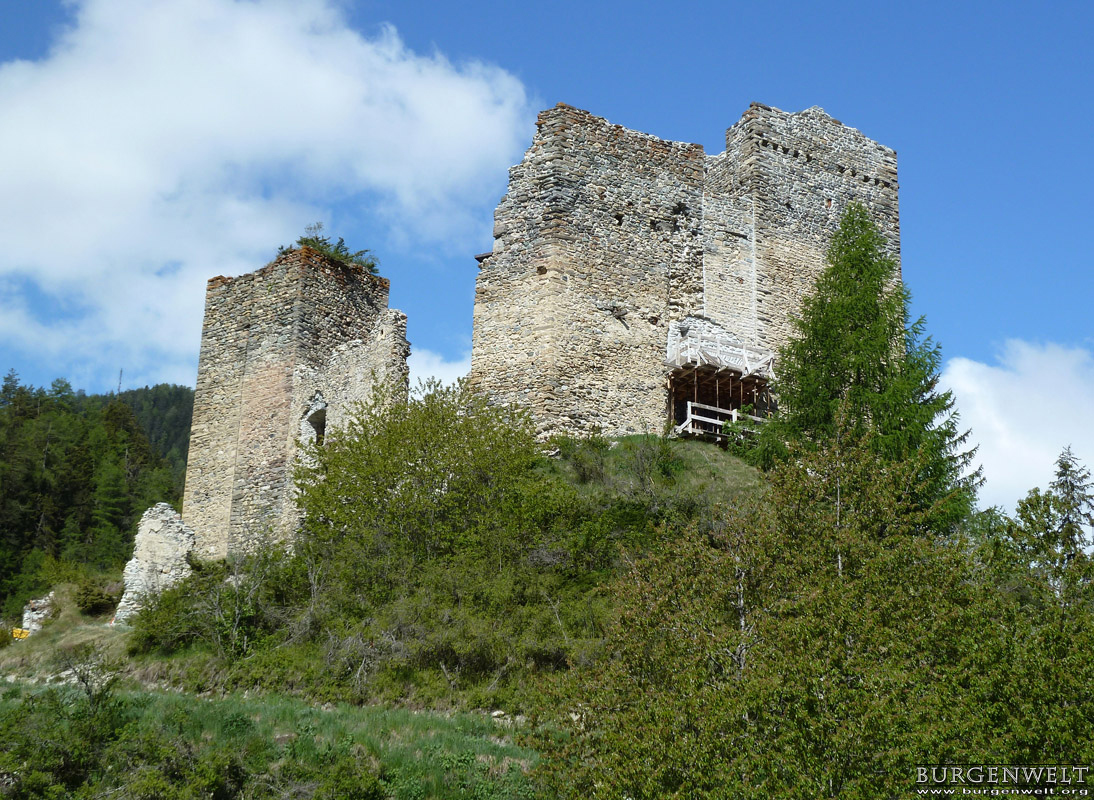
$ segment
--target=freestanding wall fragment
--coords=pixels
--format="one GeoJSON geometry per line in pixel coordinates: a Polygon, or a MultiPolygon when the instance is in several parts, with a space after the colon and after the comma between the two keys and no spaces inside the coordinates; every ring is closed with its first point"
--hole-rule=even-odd
{"type": "Polygon", "coordinates": [[[141,611],[147,598],[156,595],[188,577],[192,571],[186,556],[193,550],[195,539],[193,531],[185,525],[177,512],[167,503],[158,503],[142,515],[134,543],[134,551],[124,570],[125,589],[114,617],[116,623],[125,623],[141,611]]]}
{"type": "Polygon", "coordinates": [[[285,252],[261,270],[234,278],[215,277],[208,284],[182,516],[195,533],[197,554],[208,559],[251,550],[262,543],[289,540],[300,520],[294,501],[293,472],[299,441],[321,439],[328,428],[341,427],[354,401],[367,400],[376,386],[385,386],[394,400],[405,399],[407,388],[406,316],[388,307],[389,281],[305,247],[285,252]]]}
{"type": "Polygon", "coordinates": [[[680,414],[681,397],[736,408],[758,400],[774,354],[792,334],[792,321],[823,268],[828,241],[850,201],[866,204],[899,260],[899,225],[895,153],[815,108],[792,114],[755,103],[726,134],[726,152],[708,157],[699,145],[668,141],[620,127],[583,111],[561,104],[540,114],[534,139],[522,162],[510,170],[508,192],[496,209],[493,252],[481,257],[474,311],[471,383],[495,400],[529,407],[541,433],[659,433],[680,414]],[[678,354],[711,350],[680,343],[697,330],[710,341],[724,342],[740,363],[680,363],[678,354]],[[741,364],[760,364],[765,372],[749,373],[741,364]]]}

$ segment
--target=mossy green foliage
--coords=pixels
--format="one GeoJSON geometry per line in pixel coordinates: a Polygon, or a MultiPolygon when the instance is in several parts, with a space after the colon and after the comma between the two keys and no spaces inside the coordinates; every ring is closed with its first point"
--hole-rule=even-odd
{"type": "Polygon", "coordinates": [[[611,590],[618,612],[607,630],[604,659],[591,668],[560,675],[542,708],[547,727],[536,742],[549,756],[544,776],[549,795],[587,798],[742,797],[894,797],[912,793],[917,764],[1087,763],[1094,755],[1088,732],[1094,701],[1087,688],[1094,682],[1094,599],[1090,582],[1072,581],[1066,596],[1032,568],[1023,575],[1039,604],[1022,603],[999,577],[1013,575],[1013,559],[1003,567],[986,564],[974,539],[941,537],[932,527],[933,513],[920,507],[917,486],[923,465],[914,459],[897,465],[882,460],[873,442],[847,438],[820,451],[802,452],[770,474],[770,491],[754,507],[725,515],[710,531],[693,531],[635,565],[611,590]]]}
{"type": "MultiPolygon", "coordinates": [[[[51,583],[69,578],[55,573],[77,566],[92,577],[118,573],[130,552],[137,521],[145,509],[159,501],[177,502],[182,488],[170,466],[154,448],[130,405],[113,395],[97,396],[75,392],[65,380],[54,381],[49,390],[21,385],[14,371],[5,376],[0,394],[0,616],[16,619],[28,597],[46,592],[51,583]]],[[[134,403],[143,397],[139,390],[127,394],[134,403]]]]}
{"type": "Polygon", "coordinates": [[[360,700],[384,698],[424,703],[519,708],[528,703],[533,676],[596,662],[610,609],[603,588],[628,560],[756,486],[756,472],[716,449],[652,437],[539,444],[528,419],[518,411],[494,407],[460,387],[431,387],[405,405],[392,408],[380,401],[362,408],[344,432],[331,432],[323,446],[313,449],[299,475],[306,523],[291,556],[271,552],[223,565],[200,565],[191,580],[164,594],[135,621],[133,652],[155,654],[189,653],[178,666],[189,686],[291,686],[314,696],[360,700]]]}
{"type": "Polygon", "coordinates": [[[383,798],[517,798],[530,796],[526,772],[536,764],[536,754],[513,745],[506,725],[480,715],[449,715],[328,705],[320,709],[302,701],[270,697],[250,699],[232,696],[212,700],[183,695],[121,691],[101,665],[84,655],[77,667],[92,684],[40,689],[15,685],[0,692],[0,775],[10,782],[5,795],[18,798],[60,797],[183,798],[274,798],[313,797],[331,800],[379,800],[383,798]]]}
{"type": "MultiPolygon", "coordinates": [[[[337,242],[332,242],[329,237],[322,234],[324,226],[320,221],[306,226],[304,234],[297,239],[296,247],[308,247],[317,251],[327,257],[343,263],[361,267],[371,274],[378,274],[378,262],[374,255],[367,249],[352,252],[345,243],[343,238],[339,237],[337,242]]],[[[281,245],[278,250],[279,255],[292,249],[281,245]]]]}

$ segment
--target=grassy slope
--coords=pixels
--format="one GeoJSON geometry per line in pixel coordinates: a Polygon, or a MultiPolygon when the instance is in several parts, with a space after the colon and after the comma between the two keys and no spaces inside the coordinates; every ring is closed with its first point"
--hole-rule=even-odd
{"type": "MultiPolygon", "coordinates": [[[[90,642],[130,680],[128,692],[143,710],[143,724],[157,725],[159,720],[182,716],[189,720],[183,732],[199,747],[241,749],[251,740],[250,750],[275,753],[267,768],[276,770],[277,759],[294,756],[327,757],[339,747],[366,753],[392,797],[511,797],[527,792],[526,772],[536,761],[536,754],[513,745],[509,719],[496,720],[487,714],[417,711],[401,708],[360,707],[326,704],[320,709],[303,698],[233,694],[212,698],[165,692],[159,681],[177,672],[168,661],[145,658],[126,660],[125,647],[126,631],[109,627],[110,614],[94,619],[81,616],[72,599],[74,586],[56,587],[60,614],[32,639],[0,647],[0,687],[0,713],[7,712],[57,677],[56,652],[90,642]],[[229,718],[250,720],[243,728],[223,725],[229,718]]],[[[760,487],[756,471],[716,447],[695,441],[660,442],[652,437],[631,437],[573,457],[553,460],[547,468],[566,477],[583,492],[642,497],[649,504],[690,497],[705,506],[725,504],[760,487]],[[648,450],[656,445],[670,447],[672,470],[661,470],[648,450]]]]}
{"type": "MultiPolygon", "coordinates": [[[[536,764],[536,754],[512,743],[510,722],[473,714],[440,714],[398,709],[328,705],[316,708],[299,699],[235,695],[212,699],[172,693],[128,690],[117,693],[137,714],[130,737],[141,739],[169,731],[171,736],[193,749],[195,759],[219,752],[240,753],[248,768],[247,787],[274,786],[253,796],[311,796],[316,780],[311,774],[290,774],[298,763],[326,771],[342,760],[363,763],[371,774],[379,775],[386,792],[393,798],[510,798],[528,794],[528,770],[536,764]]],[[[0,687],[0,716],[20,712],[21,703],[34,704],[46,690],[41,686],[6,684],[0,687]]],[[[161,766],[152,762],[123,765],[130,770],[148,770],[161,766]]]]}
{"type": "MultiPolygon", "coordinates": [[[[126,631],[109,626],[109,615],[94,619],[81,616],[71,599],[74,586],[64,585],[56,588],[59,613],[36,637],[0,648],[0,719],[34,706],[46,691],[72,682],[58,665],[57,653],[90,644],[127,679],[118,694],[137,714],[135,737],[142,738],[141,729],[160,732],[169,726],[171,734],[195,750],[194,758],[219,751],[245,753],[253,784],[273,784],[290,796],[292,790],[310,791],[307,777],[285,777],[293,763],[329,765],[341,760],[363,761],[382,781],[391,798],[495,798],[523,796],[528,790],[527,771],[536,764],[536,754],[513,744],[514,721],[478,713],[440,713],[407,709],[327,704],[317,706],[299,698],[237,694],[201,697],[150,687],[145,679],[158,671],[124,659],[126,631]]],[[[127,764],[127,769],[150,768],[146,765],[127,764]]]]}

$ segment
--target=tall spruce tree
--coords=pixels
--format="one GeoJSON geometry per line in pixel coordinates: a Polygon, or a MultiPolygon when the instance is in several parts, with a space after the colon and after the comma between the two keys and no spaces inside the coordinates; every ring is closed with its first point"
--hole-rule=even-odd
{"type": "Polygon", "coordinates": [[[1060,519],[1057,534],[1058,545],[1069,560],[1082,553],[1091,540],[1085,529],[1094,525],[1094,485],[1089,472],[1072,452],[1071,447],[1067,445],[1058,457],[1056,476],[1050,487],[1059,500],[1060,519]]]}
{"type": "Polygon", "coordinates": [[[1001,526],[1004,562],[1010,560],[1012,575],[1007,578],[1013,590],[1019,592],[1025,599],[1036,598],[1038,587],[1047,590],[1047,595],[1066,605],[1083,596],[1089,604],[1094,583],[1094,562],[1086,551],[1092,540],[1087,529],[1094,524],[1094,488],[1089,470],[1080,462],[1068,446],[1058,456],[1055,478],[1046,492],[1036,487],[1018,502],[1014,518],[1004,521],[1001,526]]]}
{"type": "Polygon", "coordinates": [[[899,278],[895,259],[887,253],[885,240],[860,203],[848,206],[826,255],[827,267],[818,281],[815,292],[804,301],[795,336],[780,353],[776,390],[781,410],[761,438],[757,459],[770,466],[789,442],[814,448],[839,436],[869,437],[882,459],[900,462],[919,452],[927,454],[919,484],[925,488],[921,503],[934,506],[947,519],[940,527],[949,530],[972,511],[980,471],[965,475],[975,451],[963,449],[968,435],[958,429],[952,393],[937,390],[941,355],[939,346],[924,334],[924,320],[909,321],[909,294],[899,278]]]}
{"type": "Polygon", "coordinates": [[[765,496],[715,515],[703,528],[684,533],[631,567],[609,590],[619,609],[605,632],[604,658],[586,668],[572,670],[551,686],[539,712],[554,724],[539,726],[545,796],[569,798],[900,798],[916,796],[916,767],[923,764],[1012,763],[1087,763],[1094,755],[1089,722],[1094,711],[1093,606],[1088,603],[1046,603],[1028,612],[1014,593],[1001,591],[961,541],[947,541],[932,527],[936,511],[922,506],[922,452],[895,463],[882,457],[870,434],[861,442],[843,431],[809,451],[800,449],[770,472],[765,496]]]}

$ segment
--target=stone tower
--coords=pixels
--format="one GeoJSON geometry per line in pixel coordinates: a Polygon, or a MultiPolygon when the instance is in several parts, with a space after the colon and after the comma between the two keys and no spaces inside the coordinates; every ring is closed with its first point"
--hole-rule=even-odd
{"type": "Polygon", "coordinates": [[[216,277],[208,281],[182,516],[194,532],[196,554],[210,559],[247,551],[263,542],[288,540],[298,525],[299,517],[294,502],[293,469],[299,441],[321,439],[328,429],[342,425],[353,401],[368,399],[376,385],[384,385],[405,398],[408,376],[405,314],[388,308],[389,281],[305,247],[285,252],[261,270],[234,278],[216,277]]]}
{"type": "Polygon", "coordinates": [[[848,203],[858,200],[869,209],[899,260],[899,221],[896,153],[815,108],[792,114],[755,103],[726,133],[726,151],[709,157],[700,145],[666,141],[610,123],[586,112],[561,104],[540,114],[534,139],[522,162],[510,170],[508,192],[495,211],[494,248],[480,258],[475,298],[471,382],[497,401],[525,404],[536,419],[540,433],[658,433],[681,418],[687,400],[727,409],[770,402],[765,390],[775,353],[792,333],[792,320],[823,268],[828,241],[848,203]]]}

